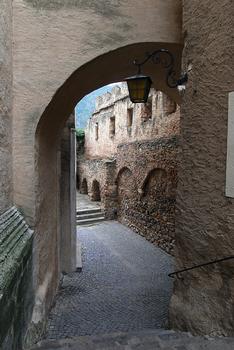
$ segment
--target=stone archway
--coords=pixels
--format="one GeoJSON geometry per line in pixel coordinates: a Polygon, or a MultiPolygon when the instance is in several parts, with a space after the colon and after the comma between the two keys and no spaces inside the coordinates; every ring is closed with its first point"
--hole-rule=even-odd
{"type": "Polygon", "coordinates": [[[119,219],[124,221],[126,213],[130,213],[133,199],[136,197],[137,193],[137,189],[136,182],[134,176],[132,172],[129,168],[125,167],[119,171],[116,182],[117,187],[118,215],[119,219]]]}
{"type": "Polygon", "coordinates": [[[147,175],[143,185],[142,194],[143,192],[143,198],[149,197],[154,199],[154,200],[158,198],[159,197],[165,197],[167,189],[167,174],[165,170],[160,168],[155,168],[150,171],[147,175]]]}
{"type": "Polygon", "coordinates": [[[145,223],[145,227],[147,227],[149,222],[152,227],[153,225],[153,231],[148,227],[149,233],[147,238],[151,241],[166,251],[172,253],[174,249],[175,235],[175,201],[176,183],[175,183],[172,171],[167,171],[161,168],[155,168],[150,170],[145,179],[142,188],[142,194],[138,204],[139,210],[146,219],[145,223]]]}
{"type": "Polygon", "coordinates": [[[85,177],[82,181],[80,191],[81,194],[88,194],[88,186],[86,178],[85,177]]]}
{"type": "MultiPolygon", "coordinates": [[[[16,0],[8,7],[13,9],[13,20],[14,64],[13,73],[14,95],[12,128],[13,132],[13,173],[14,203],[23,211],[28,222],[35,231],[34,244],[34,282],[35,292],[43,290],[40,309],[42,314],[47,312],[57,288],[60,274],[60,239],[61,225],[59,213],[63,211],[64,203],[61,203],[59,178],[60,174],[60,144],[63,127],[80,99],[86,94],[106,84],[123,80],[127,76],[135,74],[135,67],[131,64],[135,58],[142,59],[146,53],[163,47],[172,51],[176,59],[176,71],[180,72],[183,41],[181,29],[182,0],[148,0],[142,17],[142,2],[130,1],[99,2],[91,0],[88,5],[86,1],[28,1],[16,0]]],[[[176,90],[167,88],[165,81],[165,70],[148,63],[143,73],[150,75],[156,83],[157,88],[168,94],[179,103],[180,97],[176,90]]],[[[67,257],[72,256],[68,249],[67,257]]],[[[36,318],[43,319],[41,314],[36,318]]]]}
{"type": "Polygon", "coordinates": [[[90,197],[92,201],[101,201],[101,191],[99,182],[95,179],[96,180],[93,180],[92,184],[91,195],[90,197]]]}
{"type": "MultiPolygon", "coordinates": [[[[127,76],[132,75],[132,67],[127,62],[129,56],[136,57],[139,52],[151,51],[162,45],[149,43],[142,43],[140,44],[135,44],[121,48],[101,56],[81,67],[70,76],[56,93],[42,115],[36,130],[34,162],[35,160],[34,176],[35,182],[30,184],[35,206],[28,207],[28,203],[24,202],[20,203],[20,207],[26,206],[25,212],[28,214],[32,221],[36,223],[35,228],[35,242],[37,249],[35,252],[37,264],[35,267],[37,283],[41,284],[48,273],[45,263],[41,264],[40,260],[41,252],[43,252],[44,260],[50,261],[53,256],[53,263],[50,268],[52,272],[49,278],[48,287],[48,297],[46,302],[50,303],[57,288],[59,277],[59,260],[61,257],[57,255],[58,235],[63,232],[61,225],[60,219],[57,214],[58,206],[62,208],[64,204],[59,202],[58,198],[59,188],[58,176],[59,172],[58,165],[58,150],[60,143],[61,130],[68,115],[70,115],[76,104],[85,94],[107,83],[123,80],[127,76]],[[44,232],[50,232],[50,234],[44,236],[44,232]],[[116,70],[111,69],[116,66],[116,70]],[[35,194],[40,193],[39,197],[35,194]]],[[[168,93],[179,102],[179,97],[175,90],[167,88],[164,81],[165,77],[164,70],[155,71],[155,67],[149,66],[147,70],[149,75],[157,77],[158,86],[161,85],[161,89],[168,93]]],[[[75,246],[71,244],[74,234],[71,233],[71,239],[67,236],[68,243],[66,251],[66,258],[73,257],[67,269],[69,271],[75,269],[75,246]]],[[[173,51],[181,50],[181,46],[169,45],[173,51]]]]}
{"type": "MultiPolygon", "coordinates": [[[[37,126],[35,143],[36,143],[34,178],[36,180],[27,187],[27,192],[30,187],[35,201],[35,206],[28,207],[28,202],[20,203],[20,207],[24,207],[25,212],[31,216],[31,220],[36,220],[36,237],[38,237],[38,246],[37,255],[42,249],[44,257],[48,259],[52,256],[56,257],[56,249],[58,229],[60,225],[57,214],[58,200],[59,186],[56,180],[59,172],[58,165],[58,156],[57,149],[59,148],[61,131],[64,123],[73,110],[78,101],[87,93],[107,83],[123,80],[127,76],[132,75],[132,64],[129,63],[129,57],[137,57],[142,52],[151,51],[156,48],[161,47],[160,43],[138,43],[115,50],[98,57],[81,67],[72,74],[57,91],[42,115],[37,126]],[[51,235],[47,235],[45,239],[41,239],[44,231],[49,231],[51,235]],[[38,198],[36,193],[41,193],[38,198]]],[[[154,65],[149,65],[146,69],[146,73],[154,77],[157,84],[166,93],[167,93],[179,103],[179,96],[175,89],[169,89],[165,83],[165,73],[164,69],[155,70],[154,65]]],[[[57,281],[58,275],[57,265],[55,264],[50,267],[54,269],[52,285],[57,288],[55,281],[57,281]]],[[[167,47],[175,51],[177,57],[181,49],[181,45],[168,44],[167,47]]],[[[38,264],[37,268],[42,271],[37,275],[43,279],[46,273],[45,265],[38,264]]],[[[28,176],[24,181],[30,180],[28,176]]],[[[180,62],[177,62],[179,68],[180,62]]]]}

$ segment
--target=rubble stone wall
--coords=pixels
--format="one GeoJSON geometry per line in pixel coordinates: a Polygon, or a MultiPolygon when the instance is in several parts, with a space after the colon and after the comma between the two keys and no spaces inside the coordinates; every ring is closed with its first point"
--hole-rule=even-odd
{"type": "Polygon", "coordinates": [[[118,146],[117,159],[117,176],[116,181],[118,197],[117,198],[118,217],[121,222],[127,225],[139,234],[143,235],[146,239],[160,247],[169,253],[173,253],[174,243],[175,219],[175,204],[177,181],[177,137],[163,138],[151,141],[137,141],[130,144],[125,144],[118,146]]]}

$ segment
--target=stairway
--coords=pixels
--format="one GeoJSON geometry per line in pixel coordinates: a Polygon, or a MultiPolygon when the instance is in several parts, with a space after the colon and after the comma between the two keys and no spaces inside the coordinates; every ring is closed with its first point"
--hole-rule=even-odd
{"type": "Polygon", "coordinates": [[[102,208],[95,208],[79,209],[77,210],[76,221],[77,225],[90,225],[95,224],[101,222],[105,220],[105,218],[104,214],[101,209],[102,208]]]}
{"type": "Polygon", "coordinates": [[[37,344],[32,350],[40,349],[41,350],[53,350],[57,349],[62,350],[142,350],[221,350],[219,349],[228,350],[233,350],[234,346],[234,338],[221,338],[195,337],[188,333],[177,332],[168,330],[158,329],[153,330],[145,330],[137,332],[125,333],[115,333],[102,335],[86,336],[76,338],[51,341],[43,341],[37,344]]]}

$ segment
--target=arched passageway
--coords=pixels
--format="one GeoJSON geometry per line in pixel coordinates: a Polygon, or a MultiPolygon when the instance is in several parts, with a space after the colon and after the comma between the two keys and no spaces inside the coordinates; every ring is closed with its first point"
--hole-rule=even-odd
{"type": "Polygon", "coordinates": [[[90,196],[92,201],[101,201],[101,191],[99,182],[95,179],[96,180],[93,180],[91,192],[91,196],[90,196]]]}
{"type": "MultiPolygon", "coordinates": [[[[60,236],[65,233],[61,226],[61,217],[59,213],[64,216],[66,203],[61,201],[60,192],[60,164],[61,134],[66,122],[80,99],[88,93],[108,83],[122,81],[126,77],[136,73],[132,63],[134,59],[143,59],[146,53],[163,47],[170,50],[175,55],[176,69],[180,73],[183,39],[181,33],[181,18],[182,8],[180,0],[148,0],[142,17],[142,2],[131,0],[132,5],[125,1],[93,1],[89,2],[79,1],[22,1],[18,0],[13,3],[14,11],[14,75],[13,136],[13,161],[14,203],[23,211],[28,222],[34,230],[34,284],[35,294],[43,290],[38,319],[43,319],[49,308],[58,285],[61,268],[60,236]]],[[[176,90],[167,88],[164,69],[149,63],[144,68],[144,73],[150,75],[155,83],[155,87],[172,96],[177,101],[181,100],[176,90]]],[[[67,258],[71,257],[72,244],[70,239],[65,245],[67,258]]],[[[73,260],[70,264],[70,269],[76,268],[73,260]]],[[[70,220],[67,212],[67,220],[70,220]]]]}
{"type": "MultiPolygon", "coordinates": [[[[41,117],[36,130],[36,151],[35,155],[36,173],[36,189],[33,195],[40,193],[39,197],[35,197],[36,236],[38,237],[38,246],[37,255],[43,250],[43,255],[48,259],[52,256],[56,256],[57,231],[60,224],[57,220],[57,207],[59,203],[57,202],[59,189],[57,178],[58,169],[57,150],[59,146],[61,133],[64,124],[68,117],[72,112],[78,101],[87,93],[107,83],[123,80],[127,76],[132,75],[133,70],[132,61],[130,58],[144,56],[145,52],[155,50],[163,45],[159,43],[139,43],[123,47],[105,54],[89,62],[81,67],[72,74],[57,91],[41,117]],[[45,238],[41,239],[43,232],[48,230],[52,233],[45,238]]],[[[179,102],[180,98],[177,90],[168,88],[165,81],[165,71],[160,65],[156,70],[154,65],[150,64],[145,66],[145,73],[150,75],[157,84],[157,88],[163,91],[179,102]]],[[[176,69],[180,71],[181,44],[167,44],[166,46],[175,56],[176,69]]],[[[44,278],[46,272],[45,265],[38,264],[39,273],[38,277],[44,278]]],[[[56,280],[58,271],[55,263],[53,267],[57,272],[52,275],[56,280]]],[[[54,281],[50,282],[55,286],[54,281]]]]}
{"type": "Polygon", "coordinates": [[[81,185],[81,189],[80,190],[81,194],[88,194],[88,186],[86,178],[85,177],[82,181],[81,185]]]}
{"type": "MultiPolygon", "coordinates": [[[[233,199],[225,197],[225,183],[228,112],[228,93],[233,91],[233,56],[224,43],[230,42],[232,35],[232,16],[228,16],[233,6],[232,1],[208,1],[198,7],[197,0],[183,2],[183,31],[181,24],[182,0],[147,0],[144,4],[140,1],[116,1],[117,6],[112,6],[114,2],[100,2],[102,6],[94,6],[95,0],[90,7],[83,1],[27,1],[15,0],[13,4],[13,31],[7,30],[13,41],[13,80],[9,70],[9,84],[14,86],[13,108],[7,108],[13,115],[13,146],[9,145],[9,154],[13,154],[13,201],[24,213],[34,231],[34,289],[40,305],[36,319],[41,320],[51,304],[58,285],[60,271],[59,260],[59,233],[61,229],[58,215],[60,206],[58,161],[61,131],[74,106],[83,95],[104,84],[116,81],[133,74],[131,62],[135,58],[142,58],[145,52],[161,47],[169,48],[174,54],[179,68],[183,37],[187,39],[183,55],[184,69],[191,68],[183,109],[182,127],[183,161],[179,171],[181,178],[179,184],[178,209],[177,262],[179,267],[200,263],[202,259],[232,254],[233,199]],[[196,30],[205,27],[206,32],[196,30]],[[194,13],[198,14],[194,22],[194,13]]],[[[233,295],[233,287],[229,280],[233,268],[225,264],[219,266],[218,271],[200,269],[188,274],[186,281],[177,280],[170,314],[178,328],[206,334],[233,334],[233,313],[229,303],[223,303],[227,295],[233,295]],[[217,288],[217,280],[223,280],[226,288],[217,288]],[[214,305],[219,305],[219,312],[213,312],[214,305]],[[206,287],[201,298],[201,285],[206,287]],[[210,284],[206,284],[208,273],[210,284]]],[[[171,95],[171,91],[167,92],[162,79],[163,73],[148,64],[143,71],[155,80],[155,87],[171,95]]],[[[10,59],[12,43],[8,43],[9,54],[10,59]]],[[[9,1],[9,18],[12,7],[9,1]]]]}
{"type": "Polygon", "coordinates": [[[145,226],[151,225],[156,235],[150,238],[151,242],[156,242],[158,246],[170,253],[174,253],[175,243],[175,211],[176,189],[177,182],[176,169],[170,169],[154,168],[147,175],[143,184],[141,197],[138,206],[139,211],[144,215],[147,220],[145,222],[145,226]]]}
{"type": "Polygon", "coordinates": [[[142,198],[152,202],[166,196],[167,188],[167,174],[165,170],[163,169],[153,169],[148,173],[143,185],[142,196],[142,198]]]}
{"type": "Polygon", "coordinates": [[[118,209],[118,215],[120,219],[123,218],[123,214],[126,212],[131,210],[132,202],[137,195],[137,188],[134,176],[130,169],[126,167],[124,167],[119,171],[116,182],[117,187],[118,209]]]}
{"type": "MultiPolygon", "coordinates": [[[[45,263],[41,264],[40,257],[43,251],[44,261],[54,260],[51,265],[52,277],[49,277],[47,302],[50,303],[50,299],[56,290],[59,276],[59,260],[62,257],[57,255],[58,234],[62,233],[61,223],[57,214],[59,205],[62,209],[64,204],[58,201],[59,186],[58,151],[60,143],[61,132],[66,120],[73,110],[78,101],[87,93],[107,83],[123,80],[127,76],[131,75],[133,71],[130,57],[138,57],[147,51],[151,51],[160,47],[160,43],[138,43],[112,51],[86,64],[73,73],[58,90],[45,110],[41,117],[36,130],[35,177],[36,180],[33,185],[33,194],[35,201],[35,243],[38,249],[35,251],[37,264],[35,267],[35,274],[39,285],[43,280],[48,272],[45,263]],[[43,232],[51,232],[45,236],[43,232]],[[36,195],[40,192],[40,196],[36,195]]],[[[157,83],[157,88],[163,90],[178,102],[180,101],[179,96],[175,89],[169,89],[165,83],[165,71],[160,66],[157,71],[153,65],[148,65],[145,70],[157,83]]],[[[179,71],[182,45],[168,44],[167,47],[175,54],[176,60],[176,67],[179,71]]],[[[66,234],[66,257],[76,256],[76,247],[71,243],[72,239],[66,234]]],[[[130,195],[136,194],[136,188],[132,181],[128,184],[132,190],[127,189],[129,196],[125,197],[121,205],[127,206],[131,203],[130,195]]],[[[126,171],[121,175],[120,182],[120,191],[128,177],[128,172],[126,171]]],[[[72,260],[66,270],[71,272],[75,267],[75,260],[72,260]]],[[[65,212],[61,209],[61,213],[65,212]]]]}

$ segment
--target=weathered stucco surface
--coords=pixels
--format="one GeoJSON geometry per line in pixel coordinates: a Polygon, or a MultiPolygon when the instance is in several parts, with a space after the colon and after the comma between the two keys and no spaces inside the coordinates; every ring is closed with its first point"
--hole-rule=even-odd
{"type": "Polygon", "coordinates": [[[0,172],[1,176],[0,189],[0,212],[2,212],[10,206],[12,202],[12,154],[11,133],[12,111],[12,2],[8,0],[1,0],[0,3],[0,55],[0,160],[0,172]]]}
{"type": "MultiPolygon", "coordinates": [[[[234,227],[234,204],[233,199],[225,197],[226,146],[227,132],[228,100],[228,92],[234,90],[234,49],[233,45],[234,33],[234,4],[232,0],[208,0],[203,2],[195,0],[184,0],[184,19],[185,49],[183,53],[184,66],[190,63],[192,67],[181,109],[181,122],[182,144],[181,163],[178,176],[179,182],[178,187],[177,204],[178,210],[176,218],[176,252],[177,268],[188,267],[215,259],[233,255],[234,239],[233,233],[234,227]]],[[[183,275],[184,279],[176,279],[170,312],[171,326],[197,333],[217,335],[234,335],[234,299],[233,260],[226,262],[209,266],[191,271],[183,275]]]]}

